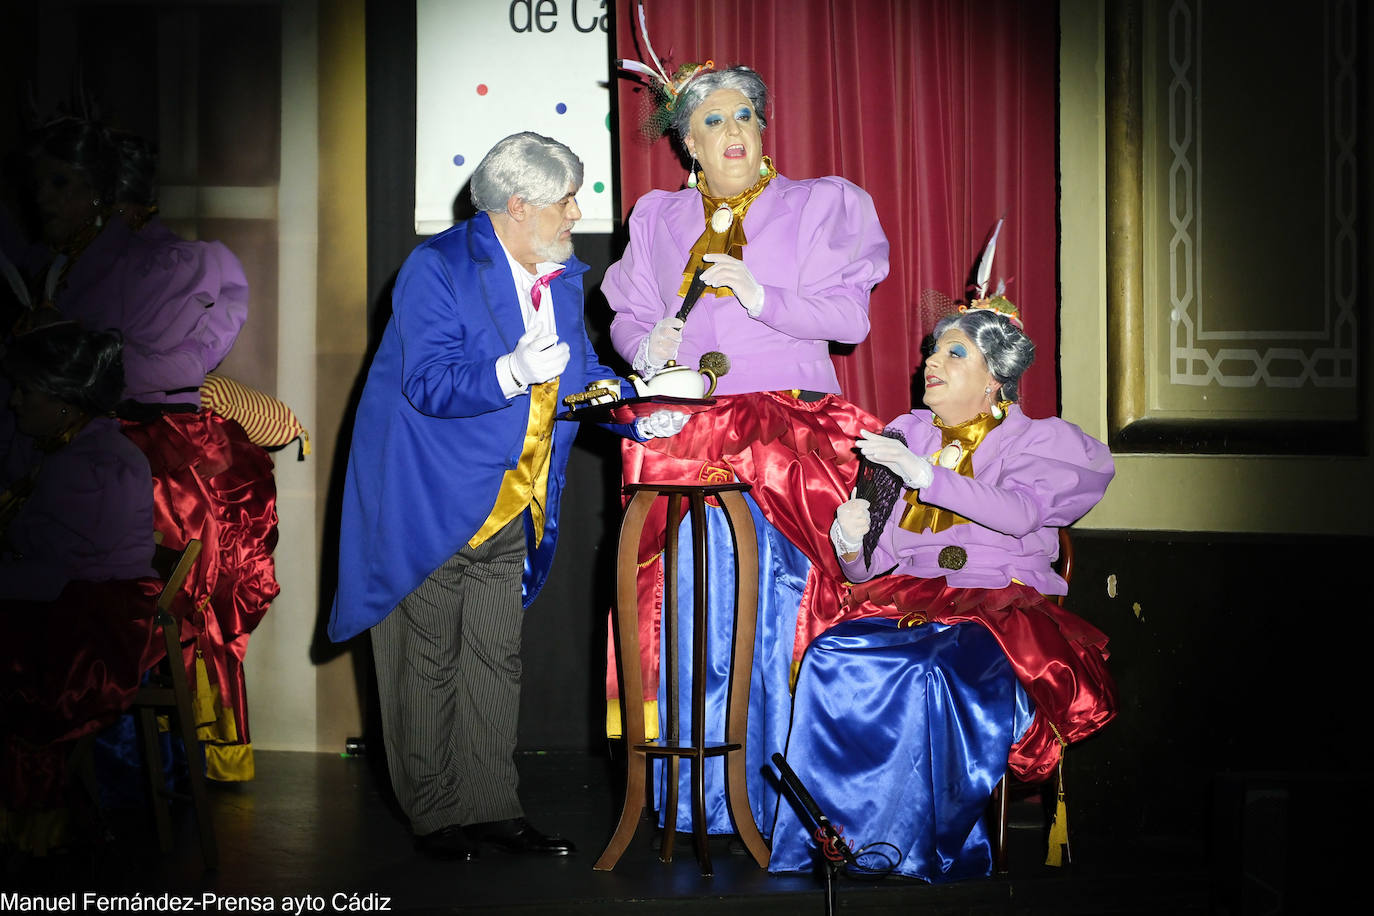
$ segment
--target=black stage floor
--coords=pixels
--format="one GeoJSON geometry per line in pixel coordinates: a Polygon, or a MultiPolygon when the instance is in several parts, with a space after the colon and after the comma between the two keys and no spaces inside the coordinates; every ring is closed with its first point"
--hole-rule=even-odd
{"type": "MultiPolygon", "coordinates": [[[[522,797],[532,822],[576,841],[579,853],[564,859],[529,858],[489,852],[473,863],[442,863],[419,857],[374,768],[365,757],[259,751],[254,782],[210,787],[221,860],[216,871],[204,872],[189,813],[177,812],[178,848],[169,857],[159,853],[144,812],[130,811],[110,823],[118,839],[97,850],[6,862],[7,908],[76,892],[76,911],[97,911],[80,893],[89,889],[112,895],[191,894],[198,911],[258,911],[313,912],[503,913],[532,914],[654,912],[805,916],[838,913],[1045,913],[1066,914],[1242,912],[1246,907],[1219,906],[1202,855],[1185,844],[1134,837],[1075,838],[1075,863],[1065,868],[1046,867],[1036,810],[1015,815],[1009,875],[937,887],[905,879],[860,880],[841,877],[830,895],[822,875],[770,876],[745,856],[731,854],[725,836],[711,841],[715,875],[702,877],[688,837],[680,837],[673,863],[658,861],[646,822],[613,872],[592,869],[618,818],[624,765],[597,754],[521,753],[522,797]]],[[[168,913],[173,902],[158,898],[143,906],[168,913]]]]}

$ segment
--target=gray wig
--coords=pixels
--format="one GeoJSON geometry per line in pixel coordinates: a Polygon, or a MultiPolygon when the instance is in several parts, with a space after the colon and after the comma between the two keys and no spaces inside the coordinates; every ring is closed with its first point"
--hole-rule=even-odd
{"type": "Polygon", "coordinates": [[[470,184],[472,201],[478,210],[490,213],[505,213],[510,196],[515,195],[537,208],[553,204],[567,195],[570,187],[580,188],[583,180],[583,163],[568,147],[556,140],[531,132],[522,132],[504,138],[489,151],[473,173],[470,184]]]}
{"type": "Polygon", "coordinates": [[[705,72],[692,79],[678,97],[671,114],[670,128],[680,140],[685,140],[690,131],[691,117],[698,106],[713,92],[723,89],[735,89],[747,97],[756,112],[760,131],[767,126],[765,114],[768,102],[768,89],[761,77],[753,70],[744,66],[737,66],[722,70],[705,72]]]}
{"type": "Polygon", "coordinates": [[[42,392],[57,400],[74,406],[94,416],[109,415],[120,401],[125,383],[121,337],[113,332],[87,332],[71,321],[62,321],[40,327],[13,337],[3,358],[3,368],[16,386],[42,392]]]}
{"type": "Polygon", "coordinates": [[[98,199],[103,205],[112,202],[116,186],[119,154],[107,129],[96,122],[74,117],[62,117],[38,129],[31,135],[27,150],[30,161],[46,156],[68,165],[86,177],[98,199]]]}
{"type": "Polygon", "coordinates": [[[1035,345],[1025,333],[1004,316],[991,310],[980,309],[952,314],[940,320],[935,326],[934,337],[938,340],[948,329],[957,328],[970,338],[983,356],[990,372],[1000,385],[1002,398],[1012,401],[1018,400],[1019,378],[1034,361],[1035,345]]]}

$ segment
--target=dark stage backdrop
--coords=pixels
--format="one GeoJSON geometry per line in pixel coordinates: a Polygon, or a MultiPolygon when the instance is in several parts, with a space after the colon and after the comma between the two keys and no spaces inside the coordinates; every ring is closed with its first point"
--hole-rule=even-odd
{"type": "MultiPolygon", "coordinates": [[[[921,362],[921,343],[933,325],[916,310],[923,289],[933,289],[958,299],[987,235],[999,217],[1006,214],[992,279],[1008,278],[1008,296],[1017,303],[1040,356],[1021,382],[1021,404],[1034,418],[1057,414],[1057,110],[1058,4],[1000,0],[698,0],[670,3],[646,2],[649,39],[668,67],[711,59],[719,67],[741,64],[755,68],[769,85],[772,96],[763,146],[781,174],[797,179],[835,174],[853,181],[871,194],[891,246],[891,273],[872,295],[869,340],[836,357],[842,389],[848,398],[886,421],[912,408],[912,375],[921,362]]],[[[622,212],[651,188],[682,188],[687,164],[666,139],[650,145],[636,131],[647,95],[635,80],[620,79],[619,89],[622,212]]],[[[618,56],[648,62],[634,12],[636,0],[616,0],[618,56]]]]}
{"type": "MultiPolygon", "coordinates": [[[[787,177],[842,174],[871,193],[892,246],[892,271],[872,299],[873,332],[868,341],[838,356],[841,382],[850,398],[885,420],[909,410],[921,393],[912,381],[930,325],[914,308],[923,288],[959,297],[986,235],[1000,215],[1007,214],[993,279],[1006,276],[1041,355],[1022,383],[1022,402],[1033,417],[1056,413],[1056,4],[1024,4],[1011,0],[861,0],[840,4],[816,0],[650,2],[649,23],[655,48],[674,64],[711,57],[721,66],[744,62],[759,70],[774,92],[764,147],[787,177]]],[[[613,597],[615,535],[619,517],[619,457],[615,442],[598,430],[586,430],[570,460],[559,552],[547,586],[527,614],[520,746],[578,749],[602,745],[606,615],[613,597]]],[[[413,4],[369,0],[367,7],[368,276],[373,344],[389,316],[391,284],[400,265],[420,239],[414,233],[415,22],[413,4]]],[[[611,121],[619,139],[619,211],[626,214],[645,190],[681,187],[686,166],[667,139],[648,144],[637,133],[643,95],[632,81],[621,79],[611,121]]],[[[619,235],[577,235],[577,254],[591,266],[586,281],[589,325],[594,343],[609,365],[619,365],[607,336],[610,314],[597,286],[626,241],[619,235]]],[[[616,0],[609,56],[643,58],[629,0],[616,0]]],[[[333,490],[342,487],[341,460],[333,490]]]]}

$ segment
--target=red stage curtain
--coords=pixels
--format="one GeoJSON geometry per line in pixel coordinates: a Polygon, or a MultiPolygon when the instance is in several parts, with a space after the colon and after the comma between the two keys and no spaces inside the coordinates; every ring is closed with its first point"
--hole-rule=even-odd
{"type": "MultiPolygon", "coordinates": [[[[684,0],[646,3],[650,38],[668,68],[712,58],[719,67],[745,63],[760,72],[772,92],[763,146],[781,173],[795,179],[831,174],[843,176],[870,192],[891,246],[891,272],[871,299],[872,333],[864,343],[836,359],[846,397],[885,420],[918,406],[923,386],[911,381],[922,361],[920,344],[931,328],[916,306],[927,287],[960,299],[987,234],[1005,212],[993,277],[1009,279],[1008,296],[1021,307],[1027,331],[1037,345],[1037,360],[1021,382],[1021,404],[1031,417],[1057,414],[1057,4],[998,0],[684,0]]],[[[682,188],[686,166],[667,139],[648,144],[638,131],[647,94],[636,80],[621,77],[618,81],[620,164],[623,214],[650,188],[682,188]]],[[[616,56],[648,61],[638,31],[634,0],[616,0],[616,56]]]]}

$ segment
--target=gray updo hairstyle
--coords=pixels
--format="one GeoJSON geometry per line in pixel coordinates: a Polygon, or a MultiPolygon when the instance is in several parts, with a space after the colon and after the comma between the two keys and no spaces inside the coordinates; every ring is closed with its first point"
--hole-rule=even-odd
{"type": "Polygon", "coordinates": [[[755,110],[760,130],[767,126],[766,111],[768,100],[768,89],[761,77],[749,67],[737,66],[722,70],[708,71],[692,79],[677,98],[671,116],[670,127],[680,140],[685,140],[690,131],[692,114],[708,95],[720,89],[734,89],[745,95],[755,110]]]}
{"type": "Polygon", "coordinates": [[[1019,378],[1034,361],[1035,345],[1025,333],[1004,316],[991,310],[980,309],[954,313],[940,320],[933,331],[936,340],[951,328],[957,328],[970,338],[983,356],[990,372],[1001,386],[1001,398],[1012,401],[1018,400],[1019,378]]]}
{"type": "Polygon", "coordinates": [[[121,398],[125,383],[121,336],[114,332],[89,332],[70,321],[60,321],[17,335],[10,342],[3,358],[3,368],[16,386],[41,392],[59,401],[76,407],[93,416],[111,415],[121,398]]]}
{"type": "Polygon", "coordinates": [[[38,129],[31,135],[27,150],[31,163],[46,156],[71,167],[87,179],[100,204],[108,205],[112,201],[116,186],[119,155],[108,130],[102,124],[75,117],[62,117],[38,129]]]}
{"type": "Polygon", "coordinates": [[[479,211],[505,213],[510,196],[516,195],[535,207],[547,206],[560,200],[568,194],[569,186],[580,189],[583,179],[583,163],[565,144],[533,132],[522,132],[503,138],[488,152],[472,175],[470,188],[473,203],[479,211]]]}

